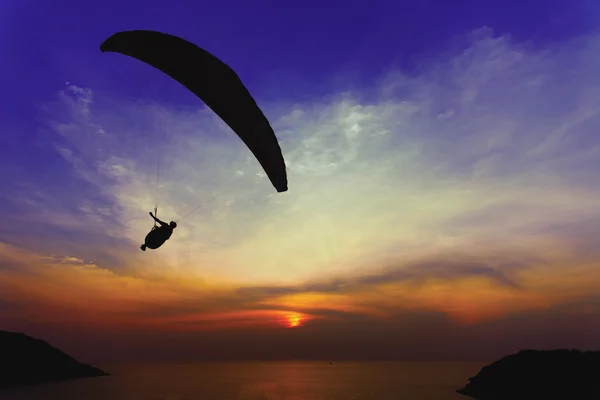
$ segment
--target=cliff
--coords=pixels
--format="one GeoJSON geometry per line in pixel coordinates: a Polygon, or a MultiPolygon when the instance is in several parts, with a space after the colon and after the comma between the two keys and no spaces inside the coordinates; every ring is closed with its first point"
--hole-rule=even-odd
{"type": "Polygon", "coordinates": [[[30,337],[22,333],[0,331],[0,389],[59,381],[71,379],[104,376],[109,375],[101,370],[79,362],[44,341],[30,337]]]}
{"type": "Polygon", "coordinates": [[[456,392],[480,400],[500,400],[509,399],[513,400],[538,399],[550,400],[557,399],[600,399],[600,352],[584,352],[576,350],[561,349],[548,351],[526,350],[504,357],[497,361],[482,368],[476,376],[469,378],[469,384],[456,392]]]}

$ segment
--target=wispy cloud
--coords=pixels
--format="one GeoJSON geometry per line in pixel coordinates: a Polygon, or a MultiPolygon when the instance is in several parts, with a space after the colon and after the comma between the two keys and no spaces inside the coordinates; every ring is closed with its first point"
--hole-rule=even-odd
{"type": "MultiPolygon", "coordinates": [[[[20,214],[8,217],[14,227],[2,228],[5,241],[37,254],[76,257],[87,261],[68,265],[81,279],[68,281],[91,292],[109,302],[161,321],[205,321],[256,318],[255,312],[295,311],[316,317],[363,315],[378,316],[414,312],[443,312],[463,322],[552,307],[596,293],[598,280],[596,265],[600,183],[597,179],[600,144],[595,136],[600,126],[600,83],[596,77],[600,62],[600,38],[592,36],[540,50],[514,43],[485,29],[475,33],[462,51],[430,61],[416,74],[397,72],[384,77],[374,96],[356,90],[297,105],[290,94],[278,104],[262,104],[279,137],[288,167],[290,191],[277,194],[249,150],[213,113],[200,105],[184,108],[120,98],[69,82],[55,102],[44,107],[48,143],[70,168],[80,190],[56,191],[50,183],[24,186],[7,194],[11,205],[19,204],[20,214]],[[181,220],[173,238],[159,251],[141,253],[138,248],[152,224],[148,214],[158,200],[160,218],[181,220]]],[[[3,259],[2,270],[16,282],[26,278],[23,271],[17,280],[13,258],[3,259]]],[[[62,265],[54,258],[44,276],[56,276],[62,265]]],[[[26,262],[32,265],[46,262],[37,258],[26,262]]]]}

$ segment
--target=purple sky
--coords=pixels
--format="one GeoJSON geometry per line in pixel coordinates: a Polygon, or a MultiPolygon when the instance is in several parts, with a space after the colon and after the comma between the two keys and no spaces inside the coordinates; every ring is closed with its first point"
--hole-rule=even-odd
{"type": "Polygon", "coordinates": [[[98,51],[99,43],[116,31],[134,29],[160,30],[184,37],[211,51],[234,66],[253,93],[262,98],[305,98],[311,94],[326,92],[342,71],[346,71],[358,83],[371,83],[395,64],[410,68],[412,60],[447,47],[454,37],[484,26],[492,27],[497,34],[509,34],[519,41],[530,40],[537,46],[588,32],[594,27],[595,15],[591,9],[593,2],[560,0],[549,2],[540,0],[518,1],[443,1],[397,2],[378,0],[370,1],[367,8],[363,1],[328,2],[308,1],[293,5],[272,1],[260,1],[255,5],[242,1],[235,1],[201,4],[195,1],[172,1],[167,8],[163,1],[120,1],[88,2],[59,0],[51,2],[25,0],[3,2],[2,23],[2,52],[7,61],[2,63],[4,93],[13,96],[8,113],[17,124],[41,101],[48,101],[64,81],[85,81],[101,90],[117,90],[125,96],[150,96],[169,102],[195,102],[189,94],[166,79],[148,85],[158,74],[132,60],[116,62],[118,56],[104,55],[98,51]]]}
{"type": "MultiPolygon", "coordinates": [[[[599,4],[584,0],[346,1],[143,1],[5,0],[0,3],[0,76],[2,87],[0,162],[3,178],[0,238],[0,324],[43,334],[44,327],[17,315],[53,291],[44,285],[22,294],[14,283],[67,280],[74,294],[87,292],[64,270],[49,277],[31,266],[60,264],[77,274],[96,268],[90,280],[112,287],[120,279],[177,281],[155,298],[140,291],[111,296],[101,286],[95,296],[130,306],[134,317],[204,319],[208,311],[252,319],[241,311],[295,311],[317,321],[305,340],[321,347],[318,337],[335,337],[340,329],[363,329],[365,315],[374,319],[370,306],[389,311],[390,319],[378,323],[387,339],[400,330],[402,317],[416,328],[406,343],[418,342],[421,330],[461,325],[459,339],[447,345],[460,355],[462,341],[502,325],[501,315],[509,315],[511,333],[525,328],[523,316],[536,315],[544,321],[536,329],[553,325],[544,317],[556,311],[569,320],[573,304],[585,304],[598,316],[597,286],[588,286],[585,298],[576,297],[576,280],[600,259],[595,241],[600,211],[595,204],[598,192],[600,83],[599,4]],[[146,28],[178,35],[212,52],[234,68],[269,117],[281,141],[290,176],[289,193],[275,197],[241,144],[207,112],[197,98],[163,74],[134,59],[99,51],[100,44],[116,31],[146,28]],[[208,203],[162,250],[142,259],[138,247],[148,227],[152,196],[161,196],[167,214],[182,216],[200,200],[208,203]],[[143,185],[154,178],[146,161],[156,156],[142,137],[163,138],[166,189],[157,194],[143,185]],[[219,307],[181,283],[180,278],[204,280],[219,293],[219,307]],[[352,301],[328,296],[345,290],[340,282],[366,289],[352,301]],[[560,277],[566,266],[583,269],[569,279],[560,277]],[[402,286],[392,297],[377,296],[390,288],[385,283],[402,286]],[[496,285],[488,291],[470,281],[482,278],[496,285]],[[471,330],[460,323],[492,320],[471,330]],[[466,295],[445,295],[464,283],[466,295]],[[553,297],[567,280],[566,298],[553,297]],[[338,326],[330,315],[348,315],[338,326]],[[424,295],[406,282],[432,290],[424,295]],[[396,309],[394,304],[415,304],[414,308],[396,309]],[[304,296],[326,296],[310,302],[304,296]],[[208,205],[213,194],[221,197],[208,205]]],[[[544,343],[590,346],[594,340],[565,331],[561,341],[540,340],[544,343]]],[[[59,338],[66,327],[52,320],[50,330],[59,338]]],[[[98,319],[122,327],[104,314],[98,308],[98,319]]],[[[410,354],[410,347],[397,349],[398,354],[410,354]]],[[[503,350],[516,344],[506,339],[503,350]]],[[[135,320],[138,328],[149,321],[135,320]]],[[[47,306],[60,311],[59,303],[47,306]]]]}
{"type": "MultiPolygon", "coordinates": [[[[366,8],[363,1],[325,2],[313,0],[292,5],[269,0],[261,1],[256,5],[243,1],[229,1],[210,4],[184,0],[170,1],[167,8],[162,0],[85,2],[73,0],[42,1],[28,0],[7,0],[2,3],[0,48],[5,60],[0,66],[4,100],[0,115],[4,128],[1,140],[3,155],[0,164],[9,177],[8,187],[26,178],[39,184],[60,183],[61,190],[81,189],[80,185],[68,179],[63,160],[45,146],[46,135],[40,129],[39,106],[53,100],[66,81],[84,84],[99,93],[116,93],[127,98],[142,98],[172,104],[196,106],[198,99],[164,75],[137,61],[113,54],[101,54],[99,44],[114,32],[132,29],[152,29],[179,35],[207,49],[233,66],[255,97],[272,102],[287,101],[300,102],[342,91],[357,89],[361,96],[369,96],[371,86],[378,82],[384,74],[398,67],[414,72],[423,60],[438,52],[466,45],[464,34],[487,25],[498,35],[511,35],[517,42],[528,41],[534,46],[542,48],[552,43],[591,32],[597,28],[597,7],[591,1],[575,0],[483,1],[467,0],[456,2],[436,1],[402,2],[371,0],[366,8]]],[[[12,214],[11,207],[3,209],[12,214]]]]}

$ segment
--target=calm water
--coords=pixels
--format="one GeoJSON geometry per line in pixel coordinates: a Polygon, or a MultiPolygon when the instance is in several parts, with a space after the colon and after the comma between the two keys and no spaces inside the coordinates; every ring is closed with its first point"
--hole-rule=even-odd
{"type": "Polygon", "coordinates": [[[464,385],[468,378],[476,374],[484,364],[464,363],[343,363],[331,365],[307,362],[274,362],[270,363],[215,363],[108,365],[100,367],[115,375],[106,377],[78,380],[22,389],[0,394],[1,400],[60,400],[250,400],[359,400],[363,399],[396,400],[467,400],[467,397],[458,394],[453,391],[464,385]]]}

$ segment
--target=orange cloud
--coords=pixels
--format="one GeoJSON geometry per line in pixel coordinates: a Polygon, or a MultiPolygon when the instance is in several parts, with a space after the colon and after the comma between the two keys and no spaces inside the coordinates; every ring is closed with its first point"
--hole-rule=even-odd
{"type": "MultiPolygon", "coordinates": [[[[379,274],[287,287],[239,288],[222,282],[217,284],[168,272],[163,278],[122,275],[76,258],[38,255],[0,242],[0,297],[11,304],[0,316],[56,325],[97,327],[120,330],[151,329],[157,331],[186,331],[246,328],[276,329],[284,326],[303,325],[312,320],[323,318],[333,322],[351,315],[361,315],[371,318],[384,319],[402,312],[433,312],[445,314],[457,323],[474,324],[503,318],[512,314],[536,310],[541,311],[595,294],[600,286],[600,275],[595,263],[568,267],[554,265],[522,270],[512,275],[514,282],[496,272],[465,264],[447,265],[443,271],[427,265],[411,270],[410,266],[392,271],[382,270],[379,274]]],[[[587,305],[590,313],[596,309],[587,305]]]]}

